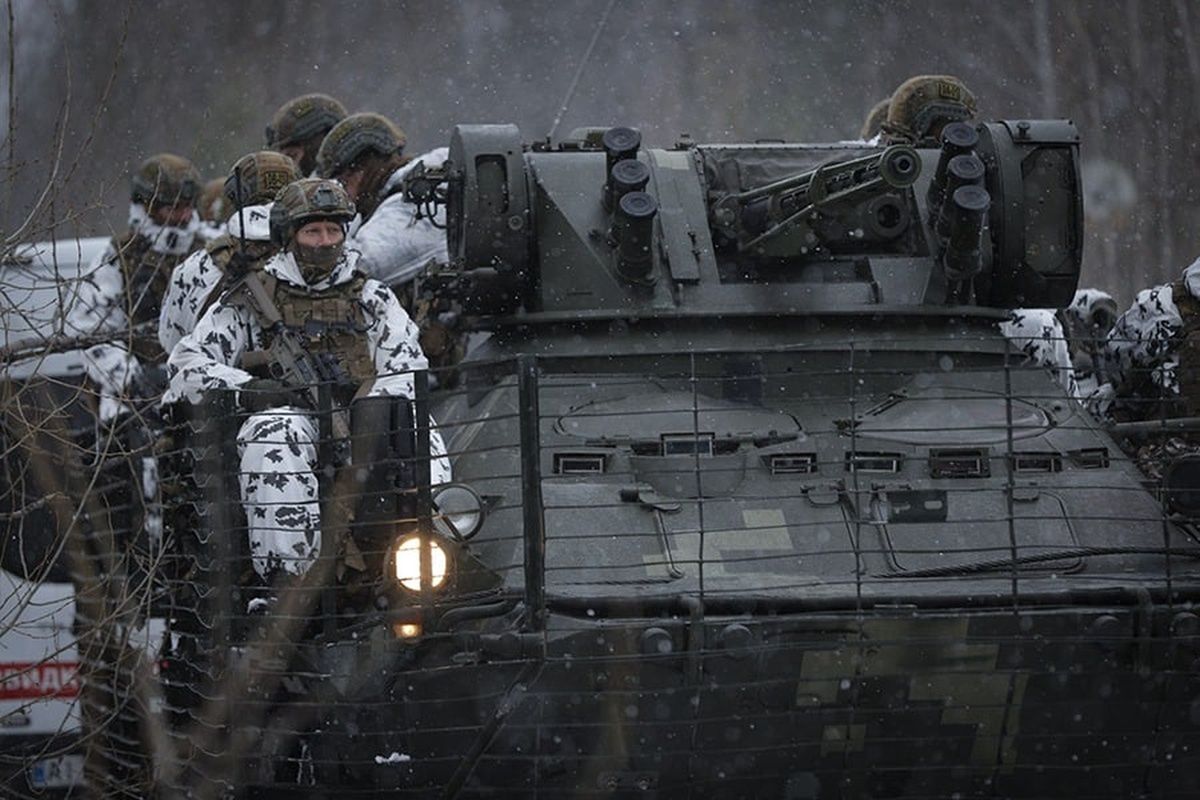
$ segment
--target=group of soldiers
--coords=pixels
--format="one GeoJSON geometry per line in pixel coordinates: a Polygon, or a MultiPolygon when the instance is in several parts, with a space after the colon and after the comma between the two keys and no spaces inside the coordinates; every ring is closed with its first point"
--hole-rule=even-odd
{"type": "MultiPolygon", "coordinates": [[[[413,159],[405,154],[406,136],[392,121],[376,113],[348,114],[342,103],[324,94],[309,94],[284,103],[266,129],[265,148],[239,157],[226,177],[203,186],[198,170],[184,157],[166,153],[148,158],[133,174],[128,227],[84,273],[65,317],[69,335],[86,336],[112,331],[114,337],[83,352],[86,372],[98,395],[97,419],[108,432],[146,428],[146,421],[159,419],[158,408],[199,403],[207,391],[232,391],[247,417],[238,430],[239,480],[254,568],[264,581],[273,582],[304,573],[319,552],[321,529],[317,482],[317,390],[280,376],[279,341],[300,342],[306,355],[337,370],[333,401],[344,406],[360,396],[413,396],[413,372],[428,367],[418,327],[399,298],[429,262],[446,259],[444,220],[420,216],[402,197],[402,179],[415,165],[440,166],[448,155],[444,147],[413,159]]],[[[158,490],[156,458],[147,450],[141,459],[146,528],[160,526],[154,498],[158,490]]],[[[450,480],[442,442],[435,429],[431,436],[433,483],[450,480]]]]}
{"type": "MultiPolygon", "coordinates": [[[[1078,289],[1071,303],[1062,309],[1015,309],[1001,328],[1018,352],[1031,363],[1051,369],[1066,393],[1082,401],[1096,416],[1115,423],[1169,417],[1200,417],[1200,258],[1174,282],[1140,291],[1131,307],[1121,315],[1113,296],[1097,288],[1078,289]]],[[[860,132],[860,140],[875,145],[903,143],[921,146],[939,146],[942,127],[951,122],[974,120],[977,110],[975,96],[958,77],[947,75],[919,75],[905,81],[870,110],[860,132]]]]}

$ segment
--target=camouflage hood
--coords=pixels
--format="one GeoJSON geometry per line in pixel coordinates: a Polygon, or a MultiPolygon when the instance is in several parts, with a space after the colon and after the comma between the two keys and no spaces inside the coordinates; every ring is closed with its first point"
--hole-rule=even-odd
{"type": "Polygon", "coordinates": [[[264,265],[263,269],[278,279],[299,287],[321,290],[350,281],[356,275],[359,256],[357,251],[346,248],[341,259],[331,272],[329,276],[315,284],[310,285],[303,278],[299,267],[292,253],[284,251],[276,254],[264,265]]]}

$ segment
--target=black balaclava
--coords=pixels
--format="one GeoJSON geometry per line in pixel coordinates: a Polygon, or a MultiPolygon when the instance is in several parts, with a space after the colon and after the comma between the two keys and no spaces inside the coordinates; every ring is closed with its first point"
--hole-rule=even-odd
{"type": "MultiPolygon", "coordinates": [[[[302,275],[307,284],[314,285],[328,277],[344,255],[345,235],[338,245],[332,245],[313,247],[302,245],[293,238],[290,248],[302,275]]],[[[344,234],[346,225],[340,223],[344,234]]]]}

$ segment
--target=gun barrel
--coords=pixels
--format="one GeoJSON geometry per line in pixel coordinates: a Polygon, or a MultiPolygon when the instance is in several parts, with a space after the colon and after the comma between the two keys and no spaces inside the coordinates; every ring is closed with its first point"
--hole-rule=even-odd
{"type": "Polygon", "coordinates": [[[1193,431],[1200,431],[1200,417],[1175,417],[1141,421],[1115,423],[1109,426],[1109,431],[1115,435],[1130,437],[1141,437],[1159,434],[1169,434],[1193,431]]]}

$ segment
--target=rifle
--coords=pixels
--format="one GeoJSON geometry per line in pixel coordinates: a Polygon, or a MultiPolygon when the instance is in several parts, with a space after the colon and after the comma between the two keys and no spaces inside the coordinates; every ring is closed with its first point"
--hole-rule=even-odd
{"type": "MultiPolygon", "coordinates": [[[[308,349],[286,325],[272,298],[267,292],[257,272],[252,271],[244,275],[231,291],[232,295],[239,285],[245,290],[240,293],[271,338],[272,371],[278,379],[307,393],[314,409],[320,409],[320,384],[336,385],[347,380],[344,372],[336,366],[315,356],[308,349]]],[[[332,430],[335,439],[348,440],[350,435],[348,410],[340,409],[332,412],[332,430]]]]}

